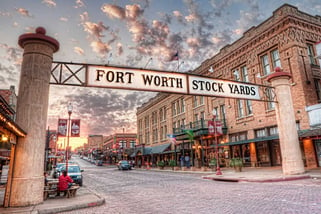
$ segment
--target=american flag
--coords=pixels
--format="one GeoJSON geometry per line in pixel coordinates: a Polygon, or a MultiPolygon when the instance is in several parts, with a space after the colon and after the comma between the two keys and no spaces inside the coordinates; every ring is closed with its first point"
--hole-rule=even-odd
{"type": "Polygon", "coordinates": [[[176,136],[172,134],[168,134],[167,137],[169,138],[169,142],[173,144],[176,144],[176,136]]]}

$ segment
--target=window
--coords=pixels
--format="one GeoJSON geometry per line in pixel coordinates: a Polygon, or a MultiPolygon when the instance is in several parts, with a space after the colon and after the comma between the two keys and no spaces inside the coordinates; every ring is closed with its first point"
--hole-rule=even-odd
{"type": "Polygon", "coordinates": [[[200,98],[200,105],[203,105],[204,103],[204,97],[202,95],[200,98]]]}
{"type": "Polygon", "coordinates": [[[233,71],[234,79],[237,81],[241,81],[241,79],[238,69],[236,69],[233,71]]]}
{"type": "Polygon", "coordinates": [[[231,134],[229,136],[230,141],[229,139],[230,142],[235,142],[243,140],[247,140],[247,132],[241,132],[237,133],[231,134]]]}
{"type": "Polygon", "coordinates": [[[249,80],[247,68],[248,67],[245,66],[241,67],[242,79],[244,82],[249,82],[249,80]]]}
{"type": "Polygon", "coordinates": [[[273,70],[277,67],[281,67],[281,63],[279,55],[279,53],[278,49],[276,49],[270,52],[271,53],[266,54],[261,57],[261,61],[262,65],[263,73],[264,76],[270,74],[271,72],[271,70],[273,70]]]}
{"type": "Polygon", "coordinates": [[[224,121],[224,125],[226,125],[225,122],[226,118],[226,114],[225,105],[221,105],[220,108],[220,115],[221,115],[220,119],[224,121]]]}
{"type": "Polygon", "coordinates": [[[275,127],[270,127],[269,130],[269,134],[270,136],[275,135],[277,135],[279,133],[278,128],[277,126],[273,126],[275,127]]]}
{"type": "Polygon", "coordinates": [[[175,116],[176,114],[176,104],[174,103],[172,103],[172,115],[175,116]]]}
{"type": "Polygon", "coordinates": [[[255,130],[255,133],[256,137],[263,137],[267,136],[266,133],[266,129],[264,128],[265,129],[261,129],[255,130]]]}
{"type": "Polygon", "coordinates": [[[149,128],[149,117],[147,115],[145,118],[145,129],[149,128]]]}
{"type": "Polygon", "coordinates": [[[195,97],[194,95],[193,100],[194,105],[192,106],[197,107],[198,105],[198,100],[196,95],[195,97]]]}
{"type": "Polygon", "coordinates": [[[181,111],[182,113],[185,112],[185,102],[183,98],[181,98],[181,111]]]}
{"type": "Polygon", "coordinates": [[[268,55],[264,55],[261,59],[262,60],[263,72],[264,75],[269,75],[267,74],[271,73],[270,68],[268,57],[268,55]]]}
{"type": "Polygon", "coordinates": [[[179,99],[176,103],[177,114],[180,114],[181,110],[180,108],[180,104],[179,99]]]}
{"type": "Polygon", "coordinates": [[[194,122],[197,121],[198,121],[198,114],[194,114],[194,122]]]}
{"type": "Polygon", "coordinates": [[[204,111],[200,113],[200,118],[204,120],[205,118],[205,112],[204,111]]]}
{"type": "Polygon", "coordinates": [[[273,68],[275,69],[277,67],[281,67],[281,62],[279,57],[279,53],[277,49],[275,51],[274,49],[271,53],[272,57],[273,68]]]}
{"type": "Polygon", "coordinates": [[[243,101],[241,100],[237,100],[237,105],[238,117],[243,117],[244,116],[244,112],[243,101]]]}
{"type": "Polygon", "coordinates": [[[315,88],[317,95],[318,102],[320,102],[321,100],[321,87],[320,80],[318,79],[314,79],[315,88]]]}
{"type": "Polygon", "coordinates": [[[247,115],[251,115],[253,113],[252,106],[252,101],[251,100],[247,100],[245,101],[246,105],[246,113],[247,115]]]}
{"type": "Polygon", "coordinates": [[[307,49],[308,55],[310,62],[312,65],[316,65],[318,63],[316,63],[314,48],[312,44],[307,44],[307,49]]]}
{"type": "Polygon", "coordinates": [[[134,140],[131,140],[130,143],[130,148],[134,148],[136,143],[134,140]]]}

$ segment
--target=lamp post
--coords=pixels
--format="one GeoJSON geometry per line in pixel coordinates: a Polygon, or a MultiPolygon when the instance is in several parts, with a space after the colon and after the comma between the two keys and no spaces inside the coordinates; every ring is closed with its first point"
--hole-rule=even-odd
{"type": "Polygon", "coordinates": [[[73,108],[71,103],[69,103],[68,106],[68,116],[69,114],[68,122],[67,137],[67,144],[65,152],[66,160],[66,171],[68,175],[68,162],[69,152],[68,150],[69,146],[69,142],[71,127],[71,116],[73,108]]]}
{"type": "Polygon", "coordinates": [[[216,113],[217,115],[216,109],[213,109],[212,114],[213,114],[213,118],[214,132],[215,139],[216,149],[216,166],[217,164],[216,171],[216,175],[222,175],[222,173],[220,169],[219,162],[219,151],[218,147],[217,132],[216,117],[216,113]]]}

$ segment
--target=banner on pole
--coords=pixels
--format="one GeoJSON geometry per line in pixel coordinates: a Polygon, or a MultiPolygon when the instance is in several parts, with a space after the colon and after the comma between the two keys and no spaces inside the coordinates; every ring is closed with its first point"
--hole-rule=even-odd
{"type": "Polygon", "coordinates": [[[80,119],[75,119],[71,120],[71,137],[79,137],[80,135],[80,119]]]}
{"type": "Polygon", "coordinates": [[[67,130],[67,119],[58,119],[58,136],[66,136],[67,130]]]}

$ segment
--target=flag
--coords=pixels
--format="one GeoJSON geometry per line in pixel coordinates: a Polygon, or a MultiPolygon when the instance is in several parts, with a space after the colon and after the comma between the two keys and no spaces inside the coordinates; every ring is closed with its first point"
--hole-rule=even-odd
{"type": "Polygon", "coordinates": [[[176,136],[172,134],[168,134],[167,137],[169,138],[169,142],[175,145],[176,145],[176,136]]]}
{"type": "Polygon", "coordinates": [[[194,135],[193,130],[184,130],[184,131],[188,136],[189,140],[193,141],[194,135]]]}
{"type": "Polygon", "coordinates": [[[67,119],[58,119],[58,136],[66,136],[67,132],[67,119]]]}
{"type": "Polygon", "coordinates": [[[80,135],[80,119],[75,119],[71,120],[71,137],[79,137],[80,135]]]}
{"type": "Polygon", "coordinates": [[[171,57],[170,61],[175,61],[179,60],[179,57],[178,52],[177,50],[176,54],[175,54],[171,57]]]}

